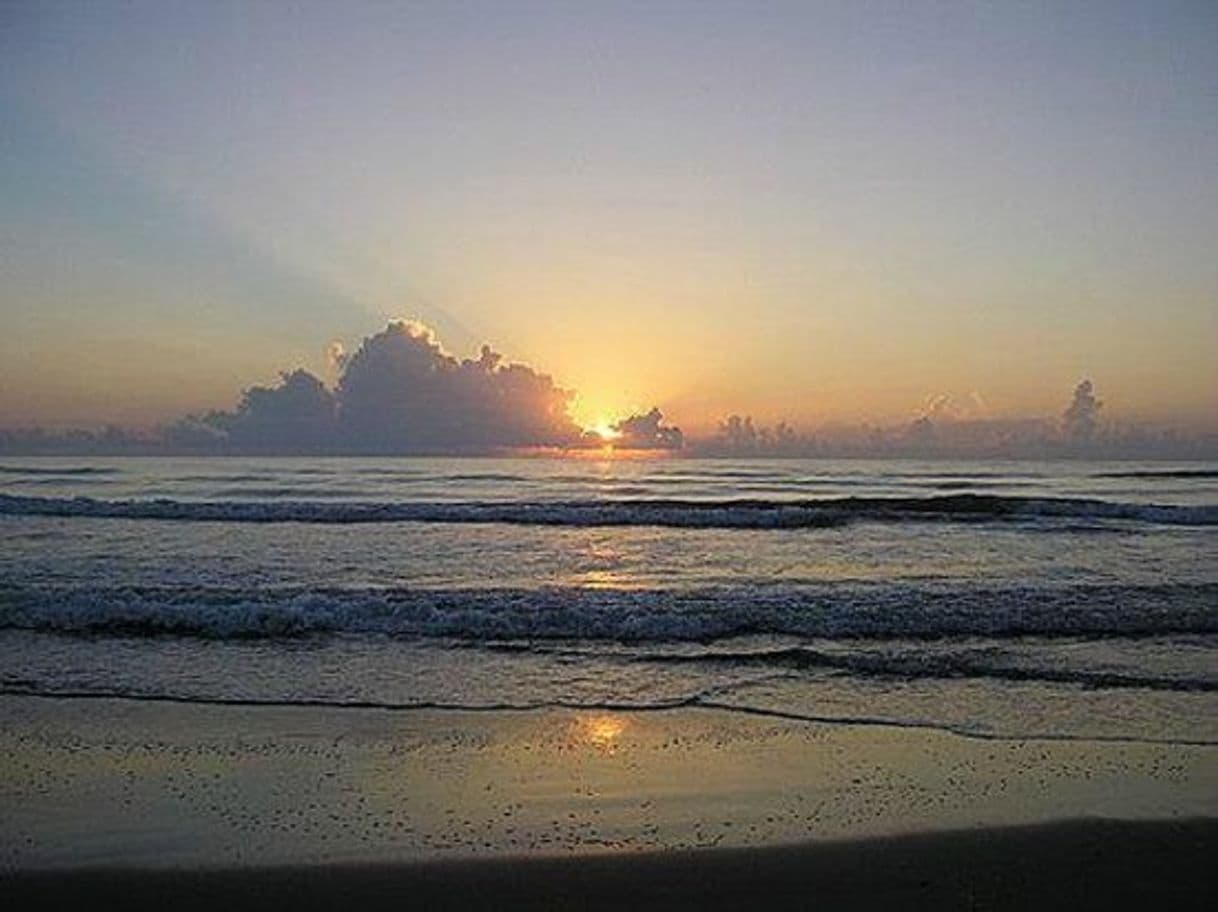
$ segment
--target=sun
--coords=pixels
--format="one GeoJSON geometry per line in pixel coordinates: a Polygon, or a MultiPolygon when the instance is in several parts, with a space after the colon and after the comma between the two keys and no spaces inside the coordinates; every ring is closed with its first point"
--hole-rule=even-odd
{"type": "Polygon", "coordinates": [[[602,417],[585,429],[588,432],[596,435],[607,443],[614,441],[622,436],[621,431],[617,430],[611,421],[602,417]]]}

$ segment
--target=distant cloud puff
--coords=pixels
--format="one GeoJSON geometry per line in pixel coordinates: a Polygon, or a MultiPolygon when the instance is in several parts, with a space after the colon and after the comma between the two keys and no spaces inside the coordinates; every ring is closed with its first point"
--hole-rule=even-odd
{"type": "Polygon", "coordinates": [[[1076,386],[1071,403],[1064,412],[1062,418],[1063,433],[1069,441],[1076,443],[1085,443],[1091,441],[1096,431],[1099,413],[1103,404],[1095,397],[1092,381],[1085,379],[1076,386]]]}
{"type": "Polygon", "coordinates": [[[988,411],[985,401],[978,392],[972,391],[962,400],[948,393],[942,393],[926,397],[917,414],[917,419],[927,419],[931,421],[957,421],[976,420],[984,418],[988,411]]]}
{"type": "Polygon", "coordinates": [[[681,449],[684,443],[684,438],[680,429],[673,426],[667,426],[662,423],[663,416],[659,408],[652,408],[648,413],[629,416],[613,425],[613,430],[620,435],[615,441],[616,445],[629,449],[659,449],[676,450],[681,449]]]}
{"type": "Polygon", "coordinates": [[[813,439],[800,437],[786,422],[780,422],[773,427],[755,425],[752,417],[731,414],[720,423],[714,436],[700,445],[709,454],[724,455],[760,455],[765,456],[801,454],[813,455],[816,443],[813,439]]]}

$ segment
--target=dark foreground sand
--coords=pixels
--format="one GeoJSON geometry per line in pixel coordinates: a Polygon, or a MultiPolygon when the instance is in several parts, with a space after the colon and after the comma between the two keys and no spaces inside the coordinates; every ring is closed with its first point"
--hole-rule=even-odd
{"type": "Polygon", "coordinates": [[[1213,909],[1218,908],[1218,820],[1160,822],[1084,821],[767,848],[612,854],[566,858],[537,858],[428,863],[195,870],[100,869],[6,875],[0,882],[7,908],[244,909],[434,909],[439,908],[698,909],[1213,909]]]}

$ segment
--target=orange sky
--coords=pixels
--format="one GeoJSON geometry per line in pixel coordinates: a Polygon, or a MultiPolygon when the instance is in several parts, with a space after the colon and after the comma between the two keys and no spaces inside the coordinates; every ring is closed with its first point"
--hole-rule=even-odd
{"type": "Polygon", "coordinates": [[[908,5],[650,5],[640,8],[485,5],[457,9],[369,6],[361,16],[340,16],[329,4],[305,4],[287,21],[270,7],[186,8],[135,3],[75,15],[71,7],[29,4],[7,14],[4,34],[3,281],[0,285],[0,424],[157,423],[189,411],[232,406],[242,388],[299,365],[326,375],[325,347],[336,338],[351,348],[394,316],[416,317],[436,327],[449,350],[466,356],[484,341],[579,391],[575,415],[586,424],[658,404],[672,420],[694,430],[735,411],[798,423],[906,421],[936,395],[975,403],[978,416],[1057,415],[1079,378],[1092,378],[1112,417],[1211,426],[1218,420],[1218,107],[1217,8],[1091,5],[934,9],[908,5]]]}

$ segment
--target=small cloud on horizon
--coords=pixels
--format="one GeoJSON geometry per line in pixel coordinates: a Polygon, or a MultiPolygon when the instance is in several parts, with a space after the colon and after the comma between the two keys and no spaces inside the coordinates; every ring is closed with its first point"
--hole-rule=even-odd
{"type": "Polygon", "coordinates": [[[1062,415],[1062,428],[1068,439],[1078,442],[1085,442],[1091,440],[1096,432],[1099,413],[1104,404],[1095,397],[1092,381],[1084,378],[1076,387],[1070,404],[1062,415]]]}
{"type": "Polygon", "coordinates": [[[941,393],[927,396],[915,414],[915,420],[924,418],[934,421],[966,421],[983,419],[989,416],[989,409],[984,399],[978,391],[972,391],[962,398],[957,397],[949,393],[941,393]]]}

